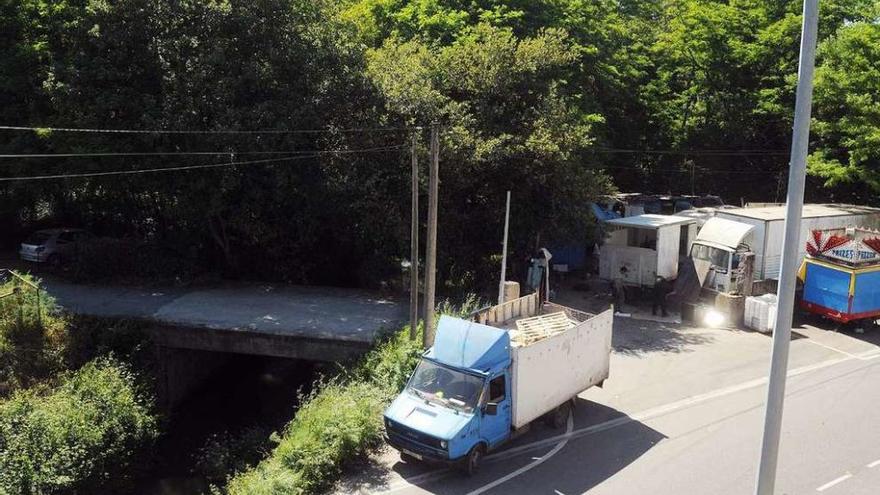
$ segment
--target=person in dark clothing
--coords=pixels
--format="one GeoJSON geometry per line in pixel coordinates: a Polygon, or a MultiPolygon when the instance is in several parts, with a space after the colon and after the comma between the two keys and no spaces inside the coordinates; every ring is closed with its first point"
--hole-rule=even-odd
{"type": "Polygon", "coordinates": [[[661,315],[664,317],[668,316],[667,309],[667,296],[671,291],[671,285],[664,277],[658,276],[655,281],[653,289],[653,296],[652,315],[656,315],[658,308],[661,310],[661,315]]]}
{"type": "Polygon", "coordinates": [[[626,297],[624,281],[628,271],[626,266],[622,266],[619,271],[619,275],[614,278],[611,285],[613,298],[615,306],[615,310],[618,312],[623,312],[623,306],[626,301],[626,297]]]}

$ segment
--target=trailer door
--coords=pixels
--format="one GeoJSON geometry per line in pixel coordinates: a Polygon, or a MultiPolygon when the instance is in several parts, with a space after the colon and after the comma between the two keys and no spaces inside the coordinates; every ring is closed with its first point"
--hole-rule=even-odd
{"type": "Polygon", "coordinates": [[[855,278],[855,282],[853,295],[852,312],[857,318],[866,318],[880,314],[880,270],[868,272],[856,273],[855,278]]]}

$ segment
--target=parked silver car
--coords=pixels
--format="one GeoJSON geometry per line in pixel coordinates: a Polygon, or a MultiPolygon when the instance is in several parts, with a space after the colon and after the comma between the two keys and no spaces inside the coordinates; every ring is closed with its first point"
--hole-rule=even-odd
{"type": "Polygon", "coordinates": [[[75,256],[81,248],[83,243],[92,237],[90,233],[82,229],[64,228],[38,230],[29,236],[21,245],[19,253],[21,259],[27,261],[54,264],[59,264],[75,256]]]}

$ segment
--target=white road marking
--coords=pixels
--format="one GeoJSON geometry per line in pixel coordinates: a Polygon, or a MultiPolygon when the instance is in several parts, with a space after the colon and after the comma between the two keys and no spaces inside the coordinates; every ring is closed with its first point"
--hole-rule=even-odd
{"type": "Polygon", "coordinates": [[[876,460],[876,461],[870,463],[865,467],[872,468],[873,468],[879,465],[880,465],[880,460],[876,460]]]}
{"type": "Polygon", "coordinates": [[[853,476],[851,473],[847,473],[817,488],[816,487],[816,491],[821,492],[838,484],[845,481],[853,476]]]}
{"type": "Polygon", "coordinates": [[[467,493],[467,495],[479,495],[516,477],[538,466],[559,452],[567,443],[572,433],[574,424],[572,411],[570,411],[568,416],[566,432],[563,436],[563,439],[550,451],[543,456],[532,462],[488,484],[467,493]]]}
{"type": "MultiPolygon", "coordinates": [[[[572,438],[585,436],[615,428],[636,421],[640,422],[655,418],[704,402],[761,386],[769,382],[766,376],[731,386],[696,395],[656,407],[628,416],[624,416],[559,435],[505,450],[485,457],[487,462],[502,460],[572,438]]],[[[861,354],[832,359],[790,370],[787,375],[789,378],[854,360],[868,361],[880,357],[880,351],[872,350],[861,354]]],[[[372,493],[377,495],[391,493],[440,478],[451,472],[447,468],[399,480],[389,485],[388,489],[372,493]]]]}
{"type": "Polygon", "coordinates": [[[821,343],[808,337],[805,341],[813,344],[817,346],[822,347],[852,358],[860,360],[869,360],[873,357],[865,357],[866,354],[871,355],[878,354],[879,351],[876,349],[871,350],[866,353],[858,354],[853,354],[849,352],[843,350],[829,345],[821,343]]]}

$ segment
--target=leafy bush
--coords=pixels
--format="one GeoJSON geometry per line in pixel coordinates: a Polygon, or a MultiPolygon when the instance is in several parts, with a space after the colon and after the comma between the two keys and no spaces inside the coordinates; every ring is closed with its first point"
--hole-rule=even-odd
{"type": "Polygon", "coordinates": [[[127,476],[157,436],[157,421],[152,412],[151,400],[139,388],[132,373],[123,365],[109,358],[103,358],[87,364],[77,371],[62,378],[55,389],[40,387],[14,393],[10,399],[0,404],[0,494],[46,494],[75,491],[92,493],[99,489],[120,490],[128,480],[127,476]]]}
{"type": "Polygon", "coordinates": [[[0,318],[0,398],[16,389],[29,386],[62,370],[64,345],[67,335],[67,321],[57,310],[54,299],[42,290],[36,290],[33,286],[38,286],[40,281],[26,274],[20,277],[9,275],[0,287],[0,318]]]}
{"type": "Polygon", "coordinates": [[[345,462],[364,454],[379,443],[383,431],[382,412],[394,395],[402,388],[415,366],[421,353],[420,338],[414,341],[409,340],[409,329],[405,328],[370,352],[351,373],[327,380],[301,401],[302,405],[294,419],[288,424],[271,456],[253,469],[235,476],[226,488],[230,494],[253,495],[278,494],[310,494],[328,486],[340,473],[345,462]]]}

